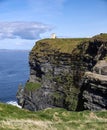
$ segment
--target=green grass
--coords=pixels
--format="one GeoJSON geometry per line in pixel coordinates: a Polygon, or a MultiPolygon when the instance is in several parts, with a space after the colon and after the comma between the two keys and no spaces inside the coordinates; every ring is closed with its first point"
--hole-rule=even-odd
{"type": "Polygon", "coordinates": [[[41,111],[35,112],[29,112],[31,111],[21,109],[14,106],[9,105],[0,103],[0,130],[39,130],[106,130],[107,126],[107,111],[99,111],[93,112],[91,111],[75,112],[68,111],[64,109],[60,108],[55,108],[53,109],[49,108],[41,111]]]}
{"type": "Polygon", "coordinates": [[[102,33],[93,37],[95,39],[106,41],[107,41],[107,33],[102,33]]]}
{"type": "Polygon", "coordinates": [[[54,39],[43,39],[37,42],[36,44],[37,45],[33,47],[32,51],[35,52],[35,51],[38,52],[44,48],[44,44],[43,46],[44,43],[48,45],[48,50],[50,47],[51,51],[53,49],[54,50],[55,49],[59,51],[59,52],[66,53],[72,53],[72,51],[75,47],[76,48],[77,45],[85,41],[89,40],[89,38],[58,38],[54,39]]]}
{"type": "Polygon", "coordinates": [[[41,84],[39,83],[27,82],[25,86],[25,89],[29,91],[32,91],[37,89],[41,87],[41,84]]]}

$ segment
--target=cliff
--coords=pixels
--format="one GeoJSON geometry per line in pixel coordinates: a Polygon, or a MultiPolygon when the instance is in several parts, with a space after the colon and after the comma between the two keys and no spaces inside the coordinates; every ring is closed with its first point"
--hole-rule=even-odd
{"type": "Polygon", "coordinates": [[[62,39],[58,38],[54,39],[44,39],[37,42],[30,53],[29,59],[30,71],[30,75],[29,80],[26,84],[24,88],[24,89],[20,87],[18,92],[17,95],[18,103],[24,108],[35,111],[51,107],[51,108],[58,107],[64,108],[68,110],[86,110],[84,109],[96,110],[107,109],[107,95],[106,97],[107,89],[107,84],[106,80],[107,70],[107,66],[106,62],[107,58],[107,34],[102,34],[95,36],[92,38],[86,38],[62,39]],[[103,60],[102,64],[98,65],[101,59],[102,62],[103,60]],[[104,62],[104,67],[103,65],[104,62]]]}
{"type": "Polygon", "coordinates": [[[94,66],[93,71],[94,72],[86,72],[84,76],[83,83],[81,87],[81,92],[79,96],[79,105],[78,109],[81,110],[87,109],[92,110],[102,110],[107,109],[107,61],[103,60],[101,60],[94,66]]]}

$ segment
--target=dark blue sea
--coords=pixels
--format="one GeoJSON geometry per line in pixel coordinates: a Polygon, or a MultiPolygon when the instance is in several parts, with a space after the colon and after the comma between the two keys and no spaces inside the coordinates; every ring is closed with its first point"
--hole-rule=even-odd
{"type": "Polygon", "coordinates": [[[11,103],[13,102],[14,104],[17,100],[16,99],[16,93],[18,89],[18,85],[21,84],[23,84],[23,86],[28,79],[29,77],[29,68],[28,59],[29,51],[23,51],[13,50],[15,51],[11,50],[0,50],[0,102],[11,103]]]}

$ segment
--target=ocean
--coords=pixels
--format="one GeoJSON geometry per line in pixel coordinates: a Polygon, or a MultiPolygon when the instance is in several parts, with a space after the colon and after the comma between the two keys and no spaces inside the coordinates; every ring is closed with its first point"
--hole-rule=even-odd
{"type": "Polygon", "coordinates": [[[19,84],[22,84],[24,87],[25,82],[28,80],[29,76],[29,68],[28,59],[29,51],[12,50],[0,50],[0,102],[12,104],[17,105],[16,93],[17,93],[18,88],[19,84]]]}

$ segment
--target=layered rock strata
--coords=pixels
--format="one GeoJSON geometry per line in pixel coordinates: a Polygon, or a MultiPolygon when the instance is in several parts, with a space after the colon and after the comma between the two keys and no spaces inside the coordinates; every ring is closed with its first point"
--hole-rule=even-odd
{"type": "Polygon", "coordinates": [[[20,97],[20,89],[17,94],[18,101],[20,105],[24,108],[35,111],[43,109],[50,107],[61,107],[70,110],[83,110],[87,109],[94,110],[106,109],[107,107],[107,99],[106,95],[107,91],[106,90],[107,86],[106,77],[102,79],[102,75],[106,75],[107,73],[107,66],[106,62],[107,52],[107,35],[104,35],[104,38],[102,38],[103,34],[100,35],[89,39],[44,39],[37,42],[30,53],[29,63],[30,67],[30,74],[29,83],[33,83],[40,84],[40,87],[36,87],[31,90],[32,89],[29,90],[26,86],[23,90],[23,92],[20,97]],[[97,64],[99,60],[103,60],[103,64],[102,66],[97,64]],[[98,78],[95,77],[97,76],[98,78]]]}
{"type": "Polygon", "coordinates": [[[93,69],[93,72],[86,72],[84,78],[83,83],[81,87],[81,92],[79,96],[79,103],[78,110],[83,110],[87,109],[92,110],[106,110],[107,108],[107,61],[103,60],[99,61],[98,62],[93,69]]]}

